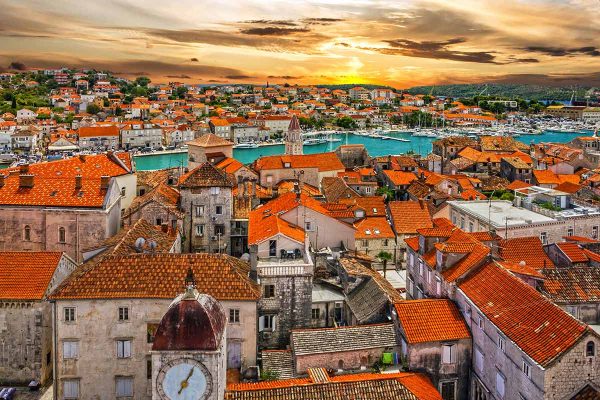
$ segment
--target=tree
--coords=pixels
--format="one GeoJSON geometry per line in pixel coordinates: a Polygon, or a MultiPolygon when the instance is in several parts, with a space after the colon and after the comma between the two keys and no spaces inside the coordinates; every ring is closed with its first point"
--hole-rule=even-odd
{"type": "Polygon", "coordinates": [[[392,254],[389,253],[385,251],[382,251],[378,253],[377,258],[381,260],[383,264],[383,274],[384,278],[386,277],[387,267],[387,262],[392,259],[392,254]]]}
{"type": "Polygon", "coordinates": [[[347,129],[354,129],[358,127],[357,123],[350,117],[349,116],[345,116],[341,118],[338,118],[335,122],[336,125],[342,128],[347,129]]]}
{"type": "Polygon", "coordinates": [[[97,105],[93,103],[89,104],[88,103],[86,110],[89,114],[94,114],[94,115],[101,111],[100,107],[97,105]]]}
{"type": "Polygon", "coordinates": [[[144,76],[140,76],[135,79],[135,84],[139,86],[147,87],[150,82],[151,82],[150,78],[144,76]]]}
{"type": "Polygon", "coordinates": [[[381,186],[376,190],[376,194],[380,196],[384,196],[384,200],[386,203],[393,199],[395,195],[395,192],[387,186],[381,186]]]}

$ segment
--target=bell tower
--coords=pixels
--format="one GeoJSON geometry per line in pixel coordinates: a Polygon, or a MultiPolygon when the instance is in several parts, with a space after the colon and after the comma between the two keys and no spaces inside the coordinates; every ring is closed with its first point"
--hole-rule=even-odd
{"type": "Polygon", "coordinates": [[[152,400],[224,400],[226,381],[226,348],[225,343],[226,315],[220,303],[209,295],[200,294],[196,289],[194,276],[191,267],[185,279],[186,290],[173,301],[158,326],[152,348],[152,400]]]}
{"type": "Polygon", "coordinates": [[[296,115],[294,115],[291,120],[285,138],[285,155],[303,155],[303,143],[301,135],[302,132],[299,123],[298,119],[296,115]]]}

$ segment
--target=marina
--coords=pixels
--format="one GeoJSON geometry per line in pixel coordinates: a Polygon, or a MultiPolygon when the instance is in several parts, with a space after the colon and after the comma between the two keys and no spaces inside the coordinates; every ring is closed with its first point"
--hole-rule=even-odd
{"type": "MultiPolygon", "coordinates": [[[[418,135],[413,133],[396,131],[376,136],[346,132],[342,134],[330,135],[329,141],[304,146],[305,155],[333,151],[342,144],[363,144],[371,156],[407,153],[411,152],[424,156],[431,152],[432,147],[431,143],[442,136],[441,132],[434,135],[418,135]]],[[[160,154],[152,153],[139,157],[135,156],[136,169],[141,170],[154,170],[175,167],[187,167],[187,152],[174,153],[160,154]]],[[[250,163],[262,156],[284,154],[284,144],[268,143],[254,148],[234,148],[233,153],[234,158],[245,164],[250,163]]],[[[571,133],[547,131],[540,134],[521,136],[520,140],[528,144],[533,143],[547,142],[566,143],[572,141],[576,136],[591,135],[591,131],[571,133]]]]}

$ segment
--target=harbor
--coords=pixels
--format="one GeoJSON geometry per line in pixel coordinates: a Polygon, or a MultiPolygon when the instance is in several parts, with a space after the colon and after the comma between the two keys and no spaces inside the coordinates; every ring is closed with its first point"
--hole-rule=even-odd
{"type": "MultiPolygon", "coordinates": [[[[374,131],[367,134],[368,130],[357,132],[346,132],[342,134],[328,135],[337,141],[327,140],[313,144],[307,144],[305,139],[304,154],[312,154],[333,151],[341,145],[350,144],[363,144],[371,156],[379,156],[391,154],[414,153],[424,156],[431,152],[433,141],[443,136],[441,133],[422,136],[414,133],[395,131],[380,133],[374,131]]],[[[187,152],[162,152],[161,154],[150,153],[134,157],[137,169],[141,171],[187,166],[187,152]]],[[[234,148],[233,152],[234,158],[245,164],[251,163],[259,157],[280,154],[284,154],[284,144],[269,144],[250,148],[234,148]]],[[[527,144],[545,142],[567,143],[578,136],[591,135],[592,131],[576,132],[557,132],[548,130],[538,134],[518,137],[527,144]]]]}

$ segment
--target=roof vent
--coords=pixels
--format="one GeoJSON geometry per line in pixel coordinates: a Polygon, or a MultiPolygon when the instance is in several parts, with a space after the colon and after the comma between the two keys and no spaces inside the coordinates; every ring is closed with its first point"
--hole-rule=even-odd
{"type": "Polygon", "coordinates": [[[80,175],[76,175],[75,178],[75,188],[76,190],[80,190],[82,187],[82,176],[80,175]]]}
{"type": "Polygon", "coordinates": [[[83,154],[79,154],[79,157],[80,161],[85,162],[86,158],[87,157],[83,154]]]}
{"type": "Polygon", "coordinates": [[[19,173],[22,174],[28,174],[29,170],[29,164],[24,164],[19,167],[19,173]]]}

